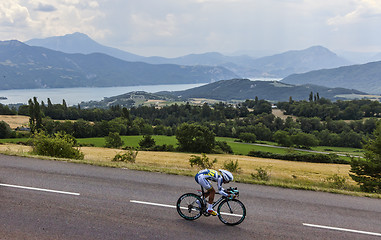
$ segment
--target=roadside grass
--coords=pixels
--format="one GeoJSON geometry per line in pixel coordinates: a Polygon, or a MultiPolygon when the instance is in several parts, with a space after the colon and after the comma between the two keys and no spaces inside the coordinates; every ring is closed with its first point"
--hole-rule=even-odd
{"type": "MultiPolygon", "coordinates": [[[[223,168],[225,162],[232,161],[238,161],[240,171],[234,174],[236,181],[244,183],[257,184],[289,188],[328,192],[367,197],[381,198],[381,194],[373,194],[360,192],[360,190],[356,183],[349,177],[350,166],[342,164],[325,164],[285,161],[281,160],[258,158],[240,155],[218,154],[210,154],[206,155],[211,159],[217,158],[217,162],[214,167],[215,169],[223,168]],[[271,178],[267,181],[262,181],[253,178],[252,175],[256,173],[259,169],[264,169],[271,178]],[[334,180],[338,178],[343,181],[340,185],[334,180]]],[[[143,151],[139,151],[135,163],[117,162],[113,162],[112,160],[116,154],[126,152],[123,150],[98,147],[80,147],[85,156],[84,160],[60,159],[41,156],[36,156],[31,154],[31,147],[22,145],[10,144],[2,144],[0,147],[0,153],[11,155],[15,155],[71,162],[75,163],[88,164],[107,167],[124,168],[135,170],[158,172],[180,175],[193,176],[199,169],[195,167],[192,168],[189,163],[190,156],[195,154],[189,153],[159,152],[143,151]]]]}

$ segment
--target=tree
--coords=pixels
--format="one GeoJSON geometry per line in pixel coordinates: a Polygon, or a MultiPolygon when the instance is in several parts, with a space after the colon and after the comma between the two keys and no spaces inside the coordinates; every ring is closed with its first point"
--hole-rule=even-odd
{"type": "Polygon", "coordinates": [[[151,135],[144,135],[142,139],[138,143],[141,148],[150,148],[154,146],[155,146],[156,142],[155,141],[152,137],[151,135]]]}
{"type": "Polygon", "coordinates": [[[243,142],[250,143],[255,143],[257,139],[255,134],[254,133],[250,133],[244,132],[239,134],[239,139],[243,141],[243,142]]]}
{"type": "Polygon", "coordinates": [[[10,127],[6,122],[2,121],[0,121],[0,138],[9,138],[11,135],[12,131],[10,127]]]}
{"type": "Polygon", "coordinates": [[[291,138],[288,132],[281,130],[279,130],[275,132],[273,136],[275,142],[282,146],[287,147],[293,146],[292,145],[292,143],[291,138]]]}
{"type": "Polygon", "coordinates": [[[32,134],[38,131],[42,128],[42,116],[39,103],[38,102],[36,97],[34,97],[32,102],[32,99],[29,99],[28,104],[29,102],[29,114],[30,118],[29,121],[32,134]]]}
{"type": "Polygon", "coordinates": [[[215,138],[214,133],[205,126],[193,123],[193,124],[184,123],[178,127],[176,131],[176,138],[178,142],[179,148],[182,151],[188,152],[207,153],[211,152],[215,145],[215,138]]]}
{"type": "Polygon", "coordinates": [[[311,90],[309,97],[309,102],[312,102],[313,100],[313,92],[311,90]]]}
{"type": "Polygon", "coordinates": [[[292,135],[291,138],[292,142],[297,146],[308,148],[315,146],[317,146],[319,142],[317,138],[314,135],[306,133],[300,132],[302,133],[297,133],[296,135],[292,135]]]}
{"type": "Polygon", "coordinates": [[[123,146],[124,142],[122,141],[120,135],[119,137],[119,133],[115,132],[111,132],[106,138],[105,136],[105,140],[106,142],[105,147],[112,148],[118,148],[122,146],[123,146]]]}
{"type": "Polygon", "coordinates": [[[365,157],[361,159],[362,158],[352,159],[350,164],[351,166],[350,175],[352,179],[358,183],[363,191],[370,192],[374,192],[381,193],[381,124],[378,124],[378,126],[374,133],[374,139],[370,139],[364,147],[365,151],[365,157]]]}

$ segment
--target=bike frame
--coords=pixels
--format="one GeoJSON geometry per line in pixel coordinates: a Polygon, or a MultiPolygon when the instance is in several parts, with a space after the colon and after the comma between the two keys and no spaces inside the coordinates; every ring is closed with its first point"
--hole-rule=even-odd
{"type": "MultiPolygon", "coordinates": [[[[221,196],[218,200],[214,202],[212,206],[213,208],[215,207],[219,204],[224,200],[227,198],[223,196],[221,196]]],[[[206,204],[205,192],[203,187],[201,185],[202,197],[202,198],[204,206],[208,206],[206,204]]],[[[226,203],[228,204],[228,205],[231,212],[231,208],[229,202],[226,203]]],[[[206,209],[202,209],[202,212],[206,212],[204,210],[206,209]]]]}

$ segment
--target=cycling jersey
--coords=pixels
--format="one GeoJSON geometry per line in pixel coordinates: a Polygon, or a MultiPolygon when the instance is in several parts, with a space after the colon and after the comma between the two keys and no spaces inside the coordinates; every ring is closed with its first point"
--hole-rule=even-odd
{"type": "Polygon", "coordinates": [[[218,183],[217,184],[219,194],[223,195],[224,196],[228,196],[227,192],[226,194],[225,192],[223,188],[222,189],[223,177],[215,170],[209,169],[205,169],[198,172],[195,177],[195,181],[207,190],[209,190],[213,187],[212,186],[208,180],[210,180],[218,183]]]}

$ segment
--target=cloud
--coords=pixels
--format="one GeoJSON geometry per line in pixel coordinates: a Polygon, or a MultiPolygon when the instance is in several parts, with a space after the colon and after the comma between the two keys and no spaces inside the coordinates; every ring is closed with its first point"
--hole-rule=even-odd
{"type": "Polygon", "coordinates": [[[3,0],[1,1],[0,2],[0,24],[3,26],[8,27],[10,26],[15,27],[26,26],[30,24],[31,20],[29,12],[27,8],[19,4],[18,1],[10,0],[3,0]]]}
{"type": "Polygon", "coordinates": [[[327,24],[332,26],[336,26],[349,24],[356,23],[363,21],[365,21],[370,18],[381,18],[381,1],[375,0],[356,0],[354,5],[354,9],[344,15],[339,15],[331,18],[327,20],[327,24]]]}
{"type": "Polygon", "coordinates": [[[23,41],[33,38],[38,38],[63,35],[68,33],[81,32],[88,34],[93,37],[102,37],[108,30],[102,29],[95,25],[95,20],[101,21],[100,19],[104,18],[105,14],[100,10],[98,1],[94,0],[87,1],[73,0],[0,0],[0,40],[13,39],[17,39],[23,41]]]}
{"type": "Polygon", "coordinates": [[[53,12],[57,10],[57,8],[55,6],[47,4],[39,3],[37,8],[35,8],[36,11],[49,12],[53,12]]]}

